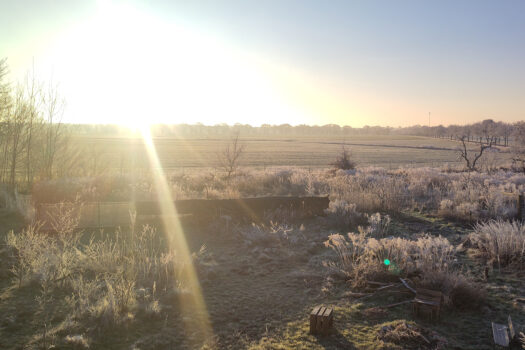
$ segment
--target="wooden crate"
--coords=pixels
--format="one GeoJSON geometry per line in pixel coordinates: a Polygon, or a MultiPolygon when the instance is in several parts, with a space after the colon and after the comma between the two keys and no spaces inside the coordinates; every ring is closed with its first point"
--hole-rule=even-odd
{"type": "Polygon", "coordinates": [[[318,306],[311,311],[310,316],[310,334],[327,334],[333,326],[333,309],[328,307],[318,306]]]}
{"type": "Polygon", "coordinates": [[[443,299],[443,294],[439,291],[435,291],[426,289],[418,288],[416,291],[416,296],[413,302],[413,310],[416,315],[423,313],[429,314],[431,320],[438,319],[440,318],[440,314],[441,306],[443,299]]]}

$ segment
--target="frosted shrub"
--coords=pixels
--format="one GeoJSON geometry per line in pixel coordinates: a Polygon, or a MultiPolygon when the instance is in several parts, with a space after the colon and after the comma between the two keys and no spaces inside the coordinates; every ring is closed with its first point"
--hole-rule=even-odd
{"type": "Polygon", "coordinates": [[[343,228],[349,228],[355,226],[363,220],[363,215],[356,210],[357,204],[349,203],[343,200],[339,200],[335,199],[337,200],[330,201],[329,206],[327,213],[330,219],[334,222],[336,226],[343,228]]]}
{"type": "Polygon", "coordinates": [[[500,217],[505,218],[512,218],[516,213],[515,199],[503,192],[515,193],[525,190],[524,176],[509,172],[500,171],[492,174],[478,173],[451,173],[441,172],[429,168],[401,169],[390,171],[374,168],[364,168],[356,170],[355,175],[349,175],[343,172],[336,172],[334,176],[327,180],[330,187],[330,195],[332,200],[337,199],[356,204],[356,210],[367,213],[378,211],[396,212],[406,209],[417,209],[437,213],[443,216],[460,220],[470,220],[487,219],[500,217]]]}
{"type": "Polygon", "coordinates": [[[339,267],[346,275],[355,278],[365,278],[381,272],[387,272],[391,269],[398,269],[403,275],[419,272],[428,273],[438,271],[447,271],[453,267],[455,258],[454,247],[443,237],[424,236],[414,240],[408,240],[400,238],[384,239],[367,238],[360,234],[350,233],[346,237],[338,234],[331,235],[324,245],[336,251],[339,257],[339,267]],[[386,258],[393,264],[389,267],[383,264],[386,258]],[[359,270],[359,275],[354,274],[359,270]]]}
{"type": "Polygon", "coordinates": [[[354,175],[340,175],[329,180],[330,187],[331,199],[337,199],[356,204],[356,209],[361,212],[388,211],[397,211],[403,207],[408,198],[405,191],[406,183],[401,176],[390,176],[382,171],[373,168],[370,172],[364,170],[360,170],[354,175]]]}
{"type": "Polygon", "coordinates": [[[498,220],[479,224],[475,226],[474,232],[470,234],[469,238],[474,247],[478,250],[479,254],[492,263],[502,267],[510,266],[521,269],[525,269],[525,224],[518,222],[510,222],[498,220]]]}
{"type": "Polygon", "coordinates": [[[246,228],[246,227],[239,230],[239,234],[247,245],[266,246],[285,245],[289,243],[289,235],[293,228],[285,224],[279,224],[275,222],[271,222],[268,226],[252,223],[251,227],[246,228]]]}
{"type": "Polygon", "coordinates": [[[18,287],[21,287],[23,283],[32,278],[36,272],[42,268],[42,253],[46,250],[54,250],[54,243],[50,238],[38,233],[39,226],[31,225],[25,229],[20,233],[16,234],[12,231],[9,232],[6,239],[6,246],[10,249],[12,265],[11,266],[11,271],[17,280],[18,287]]]}
{"type": "Polygon", "coordinates": [[[391,219],[389,215],[383,215],[382,217],[380,213],[376,213],[368,216],[368,222],[369,226],[370,234],[375,237],[384,237],[388,235],[390,223],[391,223],[391,219]]]}
{"type": "Polygon", "coordinates": [[[367,238],[363,235],[349,233],[346,238],[339,234],[330,235],[324,245],[336,251],[338,260],[327,264],[329,268],[341,273],[353,282],[353,286],[364,286],[367,280],[392,279],[402,276],[417,276],[413,279],[417,285],[428,287],[442,291],[448,295],[450,304],[460,308],[471,308],[479,306],[484,299],[485,295],[483,290],[462,273],[456,263],[455,250],[448,240],[440,236],[436,237],[427,235],[414,240],[408,240],[400,238],[386,239],[367,238]],[[388,260],[388,264],[384,263],[388,260]]]}
{"type": "MultiPolygon", "coordinates": [[[[132,320],[140,303],[137,296],[137,290],[155,290],[161,293],[166,293],[184,287],[183,272],[189,262],[183,262],[176,253],[152,227],[144,226],[142,230],[125,233],[118,231],[111,235],[104,235],[83,245],[79,240],[79,236],[69,224],[69,220],[65,220],[65,226],[57,233],[50,235],[39,232],[39,226],[31,226],[19,233],[10,232],[7,236],[6,243],[11,256],[9,262],[18,286],[30,281],[37,284],[44,293],[38,300],[42,300],[56,293],[66,293],[70,295],[66,300],[72,320],[81,320],[101,326],[116,326],[132,320]]],[[[151,299],[142,302],[152,303],[151,299]]]]}

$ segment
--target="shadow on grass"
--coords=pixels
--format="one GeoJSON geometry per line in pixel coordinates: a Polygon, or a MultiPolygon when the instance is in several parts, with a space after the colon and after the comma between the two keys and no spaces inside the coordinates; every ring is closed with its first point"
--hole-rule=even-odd
{"type": "Polygon", "coordinates": [[[325,335],[315,335],[318,342],[323,348],[328,349],[357,349],[352,342],[351,342],[338,330],[334,328],[330,332],[329,334],[325,335]]]}

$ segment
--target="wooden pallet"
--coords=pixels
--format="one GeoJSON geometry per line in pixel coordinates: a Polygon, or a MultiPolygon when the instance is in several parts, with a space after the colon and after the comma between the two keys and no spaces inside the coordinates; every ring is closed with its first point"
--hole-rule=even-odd
{"type": "Polygon", "coordinates": [[[328,307],[318,306],[311,311],[310,316],[310,334],[327,334],[333,326],[333,309],[328,307]]]}

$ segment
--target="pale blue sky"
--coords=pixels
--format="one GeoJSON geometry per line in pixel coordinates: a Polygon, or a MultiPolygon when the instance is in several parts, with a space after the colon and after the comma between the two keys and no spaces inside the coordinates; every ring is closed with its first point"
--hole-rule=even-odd
{"type": "MultiPolygon", "coordinates": [[[[278,122],[327,124],[332,122],[351,125],[378,124],[394,126],[428,122],[428,111],[432,112],[435,123],[462,123],[475,121],[488,117],[508,121],[525,120],[525,1],[515,1],[251,1],[154,1],[114,2],[112,16],[117,17],[122,4],[138,13],[146,14],[148,19],[184,28],[228,48],[236,58],[238,54],[251,56],[249,66],[266,77],[268,68],[262,69],[251,58],[271,64],[270,92],[261,92],[260,80],[243,81],[246,90],[258,94],[277,94],[260,100],[250,95],[250,104],[254,110],[271,100],[274,106],[252,117],[249,107],[232,107],[236,100],[223,96],[213,107],[188,116],[188,109],[174,110],[175,116],[157,110],[158,121],[176,121],[213,123],[222,120],[206,115],[219,109],[218,116],[230,115],[226,122],[263,123],[265,113],[269,114],[267,121],[278,122]],[[308,91],[288,91],[298,86],[308,91]]],[[[0,56],[7,57],[16,78],[29,68],[33,57],[38,65],[43,51],[66,33],[71,32],[80,23],[87,23],[99,13],[104,1],[4,1],[0,2],[0,56]]],[[[72,111],[69,119],[83,121],[101,121],[96,117],[81,115],[82,105],[88,101],[72,94],[81,92],[72,85],[65,84],[68,89],[64,94],[72,111]]],[[[148,49],[151,54],[140,59],[144,70],[155,63],[155,51],[165,57],[163,49],[153,45],[148,49]]],[[[71,68],[61,74],[61,66],[58,62],[53,68],[55,80],[71,74],[71,68]]],[[[139,20],[135,28],[152,36],[159,35],[139,20]]],[[[210,63],[213,57],[196,57],[200,63],[221,70],[223,66],[210,63]]],[[[214,87],[201,96],[205,100],[222,85],[214,81],[214,87]]],[[[112,49],[106,46],[99,54],[112,56],[112,49]]],[[[91,56],[97,49],[96,40],[89,50],[91,56]]],[[[168,35],[161,45],[170,45],[168,35]]],[[[48,70],[46,58],[41,70],[48,70]]],[[[145,40],[135,42],[140,49],[145,40]]],[[[206,85],[206,79],[202,78],[198,85],[206,85]]],[[[197,51],[206,56],[211,50],[197,51]]],[[[234,95],[238,90],[230,88],[229,92],[234,95]]],[[[231,71],[234,76],[246,74],[231,71]]],[[[170,86],[164,81],[158,86],[170,86]]],[[[223,76],[208,79],[227,79],[223,76]]]]}

